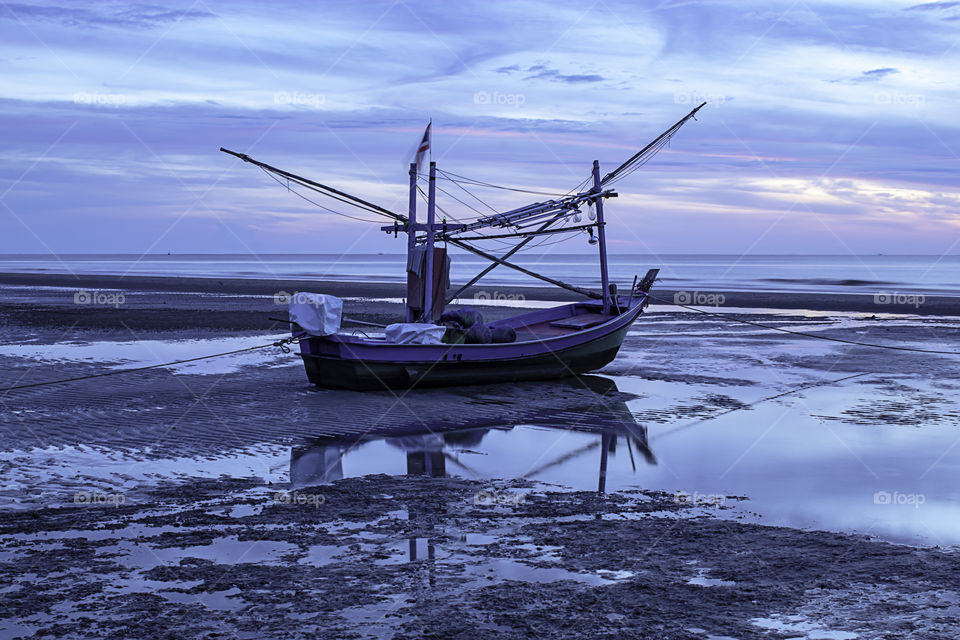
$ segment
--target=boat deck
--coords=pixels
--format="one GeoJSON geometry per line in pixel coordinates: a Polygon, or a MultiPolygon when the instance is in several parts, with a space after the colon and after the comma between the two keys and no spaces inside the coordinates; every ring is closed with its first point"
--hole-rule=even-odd
{"type": "Polygon", "coordinates": [[[549,320],[516,328],[517,337],[516,341],[522,341],[541,340],[570,334],[605,322],[612,317],[606,314],[589,312],[558,320],[549,320]]]}

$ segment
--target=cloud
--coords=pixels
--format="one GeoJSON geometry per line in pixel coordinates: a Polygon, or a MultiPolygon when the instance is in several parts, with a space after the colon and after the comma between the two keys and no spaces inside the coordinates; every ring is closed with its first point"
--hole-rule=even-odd
{"type": "Polygon", "coordinates": [[[920,4],[908,7],[904,10],[911,11],[924,11],[943,10],[955,7],[960,6],[960,2],[950,1],[943,1],[939,2],[933,2],[920,4]]]}
{"type": "Polygon", "coordinates": [[[527,72],[532,74],[525,77],[525,80],[541,79],[572,84],[600,82],[606,79],[598,74],[561,74],[558,69],[551,68],[543,64],[537,64],[527,68],[527,72]]]}
{"type": "Polygon", "coordinates": [[[889,75],[899,73],[899,69],[888,67],[880,68],[865,71],[863,72],[862,76],[873,79],[874,78],[883,78],[889,75]]]}
{"type": "Polygon", "coordinates": [[[73,27],[81,26],[98,27],[120,27],[140,29],[147,29],[179,21],[214,17],[212,13],[190,9],[182,11],[159,6],[145,5],[136,5],[98,11],[89,9],[54,5],[31,5],[7,3],[0,3],[0,17],[19,22],[25,20],[37,20],[54,22],[73,27]]]}
{"type": "Polygon", "coordinates": [[[835,83],[858,83],[875,82],[892,75],[900,73],[898,69],[891,67],[884,67],[863,71],[860,75],[853,78],[838,80],[829,80],[826,82],[835,83]]]}
{"type": "MultiPolygon", "coordinates": [[[[204,19],[208,14],[109,1],[78,5],[0,5],[0,17],[28,23],[4,22],[0,82],[0,183],[10,185],[39,160],[4,200],[55,251],[134,251],[151,245],[180,215],[184,218],[162,241],[162,250],[245,251],[232,232],[257,251],[338,251],[365,231],[363,224],[335,219],[318,235],[297,235],[288,217],[319,215],[256,170],[217,151],[220,145],[349,191],[391,209],[404,210],[407,151],[420,137],[428,117],[434,120],[434,156],[444,168],[492,183],[563,192],[587,177],[593,158],[606,170],[620,163],[687,112],[701,97],[711,102],[656,158],[628,181],[611,209],[641,221],[644,209],[683,213],[682,223],[665,216],[659,239],[689,235],[679,227],[713,225],[702,241],[716,250],[739,250],[748,233],[788,213],[794,231],[808,224],[806,245],[776,231],[765,239],[769,250],[816,252],[825,227],[805,207],[827,222],[855,226],[882,211],[913,209],[931,225],[902,251],[924,252],[957,231],[936,226],[956,204],[956,152],[960,155],[960,128],[952,111],[957,91],[952,80],[960,52],[950,48],[956,32],[927,8],[907,13],[880,0],[860,0],[849,6],[799,3],[791,10],[751,0],[735,13],[723,2],[671,2],[668,9],[640,10],[625,0],[607,0],[588,13],[577,2],[534,0],[496,5],[474,0],[449,5],[385,0],[308,7],[290,0],[196,4],[218,13],[217,20],[204,19]],[[161,39],[144,38],[144,29],[177,22],[161,39]],[[224,219],[221,224],[195,199],[205,192],[204,202],[224,219]],[[632,205],[630,194],[642,194],[644,207],[632,205]],[[275,229],[266,239],[254,229],[275,229]],[[51,148],[73,121],[76,126],[51,148]]],[[[19,222],[0,206],[0,251],[44,250],[19,222]]],[[[498,208],[526,204],[526,194],[495,192],[480,194],[498,208]]],[[[397,251],[399,246],[376,232],[362,243],[365,251],[397,251]]],[[[460,215],[458,203],[445,201],[453,215],[460,215]]],[[[889,225],[891,244],[902,230],[889,225]]]]}

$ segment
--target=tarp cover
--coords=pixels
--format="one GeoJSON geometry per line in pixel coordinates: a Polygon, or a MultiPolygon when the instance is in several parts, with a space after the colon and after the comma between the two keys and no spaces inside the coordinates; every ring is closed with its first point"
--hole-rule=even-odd
{"type": "Polygon", "coordinates": [[[334,296],[312,293],[297,292],[291,296],[289,302],[289,312],[290,320],[298,324],[311,335],[318,336],[324,336],[331,335],[339,331],[341,325],[342,309],[343,303],[341,299],[334,296]]]}
{"type": "Polygon", "coordinates": [[[389,325],[385,328],[385,337],[387,342],[398,344],[441,344],[447,327],[424,323],[397,323],[389,325]]]}

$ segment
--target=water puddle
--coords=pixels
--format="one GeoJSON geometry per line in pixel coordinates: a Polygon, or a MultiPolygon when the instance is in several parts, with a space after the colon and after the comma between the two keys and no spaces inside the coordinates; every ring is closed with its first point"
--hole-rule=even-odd
{"type": "MultiPolygon", "coordinates": [[[[45,345],[15,344],[0,344],[0,355],[52,363],[75,362],[102,364],[109,369],[118,369],[145,366],[194,358],[261,345],[267,345],[290,334],[243,336],[197,340],[152,340],[148,339],[124,341],[66,342],[45,345]]],[[[242,367],[268,367],[300,365],[300,360],[271,346],[253,351],[172,366],[168,368],[178,373],[200,375],[221,375],[235,372],[242,367]]]]}
{"type": "Polygon", "coordinates": [[[126,539],[121,540],[115,545],[105,546],[98,549],[98,556],[108,556],[113,560],[130,569],[144,571],[165,565],[175,565],[188,558],[204,559],[227,565],[250,563],[273,565],[283,564],[281,556],[298,552],[300,548],[291,543],[265,540],[238,540],[236,536],[225,536],[213,540],[208,544],[187,546],[159,547],[150,543],[126,539]]]}
{"type": "Polygon", "coordinates": [[[810,640],[854,640],[859,637],[856,633],[844,631],[825,629],[813,622],[807,620],[801,616],[791,616],[783,618],[783,617],[758,618],[751,620],[752,624],[761,628],[782,633],[801,634],[794,637],[810,640]]]}
{"type": "MultiPolygon", "coordinates": [[[[414,428],[397,435],[369,435],[360,440],[330,438],[295,447],[291,460],[291,478],[309,478],[314,485],[371,473],[454,475],[476,480],[521,478],[578,490],[605,491],[644,489],[666,491],[694,511],[800,528],[858,532],[901,543],[959,545],[960,489],[952,480],[960,464],[955,423],[927,418],[922,429],[896,423],[896,415],[872,422],[859,407],[881,406],[904,393],[863,379],[804,389],[798,393],[767,400],[805,378],[795,372],[789,380],[776,380],[773,388],[752,386],[718,387],[710,384],[685,384],[627,376],[612,377],[617,389],[642,396],[637,400],[598,402],[578,413],[543,414],[543,422],[419,433],[414,428]]],[[[523,503],[523,492],[478,492],[475,504],[510,510],[523,503]]],[[[912,379],[908,388],[937,397],[944,415],[958,411],[954,396],[933,391],[929,383],[912,379]]],[[[740,367],[737,377],[759,377],[764,367],[740,367]]]]}

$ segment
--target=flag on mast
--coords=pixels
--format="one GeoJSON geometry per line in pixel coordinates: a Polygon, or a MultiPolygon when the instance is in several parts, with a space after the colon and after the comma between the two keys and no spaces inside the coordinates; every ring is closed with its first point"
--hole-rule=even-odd
{"type": "Polygon", "coordinates": [[[423,137],[416,151],[415,160],[418,173],[419,171],[425,154],[427,154],[430,149],[431,143],[431,137],[432,119],[426,127],[423,137]]]}

